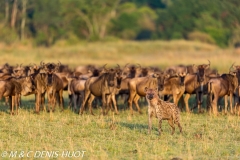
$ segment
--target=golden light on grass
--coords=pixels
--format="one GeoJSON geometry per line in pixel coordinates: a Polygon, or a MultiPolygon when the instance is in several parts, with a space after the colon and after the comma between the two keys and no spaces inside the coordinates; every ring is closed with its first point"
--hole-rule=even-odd
{"type": "Polygon", "coordinates": [[[85,65],[89,64],[102,65],[107,64],[110,66],[114,66],[117,64],[124,67],[126,63],[138,63],[144,66],[157,66],[164,68],[172,65],[185,64],[197,64],[208,63],[207,59],[211,61],[211,67],[218,69],[220,73],[227,72],[232,63],[237,61],[240,57],[240,54],[234,53],[233,49],[222,49],[216,46],[197,42],[193,42],[181,40],[176,41],[144,41],[140,42],[130,41],[103,42],[87,43],[81,43],[78,45],[71,46],[65,45],[57,45],[50,48],[39,48],[31,47],[11,46],[13,47],[0,46],[1,64],[8,62],[11,66],[22,63],[27,66],[30,63],[34,63],[38,64],[42,61],[47,62],[58,62],[58,60],[62,63],[68,65],[73,68],[79,65],[85,65]]]}
{"type": "MultiPolygon", "coordinates": [[[[39,115],[33,114],[34,106],[34,96],[22,97],[23,103],[18,116],[10,116],[8,110],[3,101],[0,104],[1,108],[0,117],[1,130],[0,153],[7,151],[25,150],[40,151],[46,150],[53,151],[59,151],[86,150],[84,159],[171,159],[177,157],[184,159],[239,159],[240,155],[239,135],[240,129],[240,122],[238,116],[226,115],[221,115],[213,117],[206,113],[202,114],[190,113],[192,114],[181,113],[181,119],[183,130],[182,136],[177,129],[174,135],[172,135],[168,124],[164,121],[162,125],[163,130],[161,138],[158,135],[157,128],[158,124],[157,119],[153,119],[153,130],[151,135],[147,134],[148,125],[147,110],[147,106],[141,104],[142,109],[144,114],[139,115],[136,111],[132,117],[129,110],[124,111],[124,107],[119,109],[120,115],[115,115],[110,111],[107,116],[99,116],[101,109],[94,109],[95,116],[89,115],[89,111],[80,116],[67,109],[68,98],[65,94],[65,112],[60,112],[58,106],[54,113],[43,111],[39,115]]],[[[134,42],[118,41],[120,42],[109,42],[85,43],[74,46],[54,46],[50,48],[40,48],[15,46],[13,47],[0,45],[1,64],[8,63],[12,65],[20,64],[27,65],[32,62],[38,64],[43,60],[46,62],[60,62],[68,65],[73,68],[79,65],[91,64],[102,65],[106,63],[110,66],[115,66],[117,63],[123,66],[127,63],[138,63],[144,66],[156,65],[163,68],[171,65],[184,64],[202,64],[211,61],[211,67],[216,68],[221,72],[227,72],[233,62],[238,63],[239,55],[233,53],[231,49],[224,50],[214,46],[195,42],[179,41],[168,41],[170,42],[158,41],[134,42]]],[[[57,159],[64,159],[61,156],[57,159]]]]}

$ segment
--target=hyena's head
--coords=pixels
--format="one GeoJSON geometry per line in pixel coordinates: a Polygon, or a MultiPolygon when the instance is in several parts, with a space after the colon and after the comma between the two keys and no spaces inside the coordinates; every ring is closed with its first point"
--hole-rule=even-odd
{"type": "Polygon", "coordinates": [[[157,88],[153,89],[151,88],[145,87],[146,98],[149,100],[151,100],[157,97],[158,97],[158,89],[157,88]]]}

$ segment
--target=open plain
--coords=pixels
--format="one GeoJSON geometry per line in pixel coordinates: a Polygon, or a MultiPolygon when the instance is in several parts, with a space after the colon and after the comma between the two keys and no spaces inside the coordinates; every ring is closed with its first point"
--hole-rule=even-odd
{"type": "MultiPolygon", "coordinates": [[[[64,93],[65,104],[63,113],[58,109],[53,113],[41,112],[39,116],[33,113],[34,107],[34,96],[22,97],[22,105],[18,115],[9,116],[9,108],[5,106],[4,97],[0,103],[0,123],[1,129],[0,156],[6,159],[16,158],[31,159],[39,158],[46,159],[64,159],[68,158],[75,159],[136,159],[171,159],[175,158],[184,159],[240,159],[240,120],[238,116],[227,114],[221,114],[215,117],[205,113],[199,114],[194,112],[189,114],[181,111],[181,119],[183,130],[183,135],[176,129],[175,135],[171,135],[171,129],[167,123],[163,120],[163,131],[161,137],[158,136],[157,127],[157,120],[153,118],[153,130],[151,135],[148,134],[147,104],[141,101],[141,107],[143,111],[141,115],[136,112],[131,116],[129,110],[122,100],[118,102],[120,115],[115,115],[110,111],[107,116],[100,116],[100,109],[94,109],[95,117],[86,112],[81,116],[72,112],[67,108],[68,102],[68,98],[67,93],[64,93]]],[[[201,64],[211,62],[211,68],[217,69],[220,74],[224,73],[228,73],[230,67],[234,61],[236,65],[240,65],[240,55],[233,49],[223,49],[216,46],[196,42],[180,41],[144,41],[140,42],[124,41],[118,41],[114,42],[100,42],[92,43],[82,42],[77,45],[69,45],[62,42],[50,48],[42,48],[25,45],[14,44],[10,46],[0,44],[0,56],[1,64],[8,63],[12,65],[20,64],[27,65],[35,63],[39,65],[40,61],[67,64],[72,69],[79,65],[94,64],[100,66],[107,64],[107,66],[115,66],[118,64],[122,67],[128,63],[133,64],[141,64],[141,66],[157,66],[163,69],[171,65],[186,64],[201,64]]],[[[189,104],[193,106],[193,98],[189,104]]]]}

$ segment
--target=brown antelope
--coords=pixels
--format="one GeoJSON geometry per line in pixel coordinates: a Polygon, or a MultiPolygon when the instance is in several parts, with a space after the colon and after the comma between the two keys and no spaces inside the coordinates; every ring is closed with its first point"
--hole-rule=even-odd
{"type": "Polygon", "coordinates": [[[59,98],[59,105],[61,108],[62,111],[64,109],[63,104],[64,104],[63,99],[63,83],[62,79],[55,74],[59,70],[59,66],[61,65],[60,61],[58,64],[50,63],[45,64],[44,63],[43,68],[46,74],[45,79],[46,90],[48,99],[48,111],[52,110],[53,112],[55,109],[57,98],[59,98]],[[51,105],[51,110],[50,108],[51,105]]]}
{"type": "MultiPolygon", "coordinates": [[[[210,62],[209,60],[209,64],[204,64],[196,66],[194,64],[193,67],[195,67],[197,69],[197,73],[192,74],[188,74],[185,78],[185,83],[184,81],[185,87],[185,95],[184,100],[187,112],[190,112],[188,101],[191,95],[192,94],[196,94],[196,106],[198,107],[198,111],[200,114],[201,110],[202,101],[203,93],[203,89],[205,84],[207,83],[206,78],[205,72],[210,66],[210,62]]],[[[183,98],[182,96],[181,98],[183,98]]]]}
{"type": "Polygon", "coordinates": [[[23,95],[24,96],[28,95],[32,92],[33,88],[33,83],[31,77],[13,78],[15,77],[8,76],[8,79],[5,75],[5,78],[0,80],[0,99],[3,97],[9,97],[10,114],[13,115],[14,113],[14,107],[16,107],[16,114],[18,114],[19,100],[19,95],[23,95]]]}
{"type": "Polygon", "coordinates": [[[233,65],[234,69],[235,68],[237,76],[238,82],[238,86],[236,90],[234,99],[235,103],[234,101],[235,109],[235,113],[238,112],[237,115],[238,114],[239,116],[240,112],[240,65],[233,65]],[[238,111],[237,110],[238,108],[238,111]]]}
{"type": "Polygon", "coordinates": [[[142,113],[138,103],[139,98],[141,97],[145,97],[146,95],[145,91],[145,87],[158,88],[161,92],[164,88],[164,81],[166,77],[170,77],[163,72],[156,72],[151,76],[143,77],[139,77],[131,79],[128,84],[129,85],[130,95],[128,100],[128,104],[130,109],[130,113],[133,114],[132,104],[134,101],[134,103],[137,108],[139,113],[142,113]]]}
{"type": "Polygon", "coordinates": [[[211,109],[214,115],[218,115],[218,111],[217,107],[219,98],[224,97],[225,99],[225,113],[227,113],[228,100],[227,100],[229,96],[230,106],[230,112],[232,115],[233,111],[233,95],[236,91],[238,86],[238,81],[235,70],[232,70],[233,64],[229,70],[229,74],[223,74],[219,77],[213,78],[209,80],[208,84],[208,88],[209,98],[211,109]]]}
{"type": "Polygon", "coordinates": [[[170,69],[166,71],[170,76],[170,77],[165,79],[164,85],[164,89],[161,91],[159,91],[159,95],[161,96],[164,95],[172,95],[173,97],[173,101],[177,106],[180,99],[184,93],[185,92],[185,88],[184,81],[187,74],[187,70],[185,67],[185,70],[174,70],[170,69]]]}
{"type": "Polygon", "coordinates": [[[92,115],[94,115],[92,111],[92,101],[93,101],[95,97],[101,97],[102,99],[102,112],[104,116],[106,114],[105,109],[106,107],[108,112],[109,108],[110,108],[110,99],[112,99],[113,104],[114,102],[115,111],[118,115],[118,110],[116,104],[115,96],[117,92],[118,88],[119,90],[121,86],[121,79],[122,79],[121,75],[122,75],[121,71],[118,66],[118,68],[116,69],[112,69],[114,68],[108,69],[105,68],[106,72],[97,77],[92,77],[86,80],[85,84],[84,97],[83,104],[82,102],[81,107],[79,111],[79,115],[83,113],[86,102],[88,102],[88,104],[89,110],[92,115]]]}
{"type": "Polygon", "coordinates": [[[77,106],[81,107],[80,106],[80,101],[84,100],[83,99],[85,87],[85,84],[86,80],[84,79],[77,79],[76,77],[72,76],[67,76],[68,84],[68,92],[70,100],[69,107],[72,107],[76,113],[77,109],[77,106]]]}

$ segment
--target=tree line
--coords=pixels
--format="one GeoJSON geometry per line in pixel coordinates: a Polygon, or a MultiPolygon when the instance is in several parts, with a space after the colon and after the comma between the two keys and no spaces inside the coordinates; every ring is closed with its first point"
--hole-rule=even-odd
{"type": "Polygon", "coordinates": [[[31,40],[37,45],[51,46],[59,40],[65,40],[70,43],[75,43],[81,40],[95,41],[102,40],[113,40],[117,39],[132,40],[154,40],[158,39],[163,40],[181,39],[194,40],[217,45],[223,47],[238,45],[240,44],[240,1],[238,0],[181,0],[2,0],[0,3],[0,41],[7,43],[11,43],[17,41],[31,40]]]}

